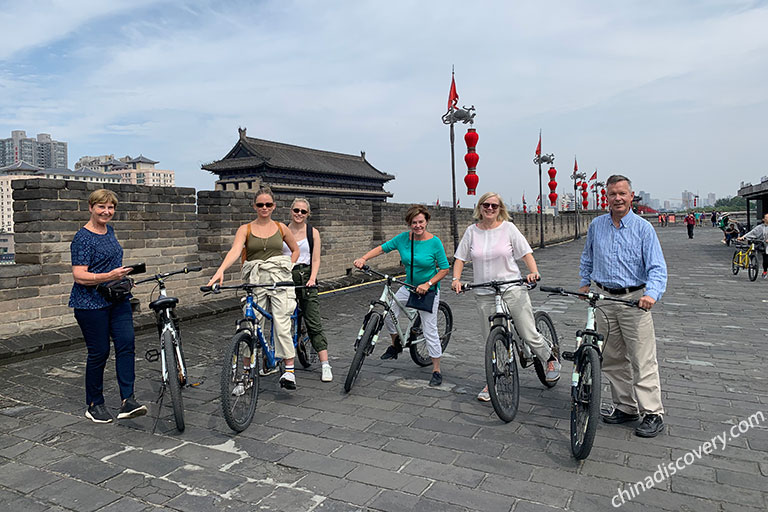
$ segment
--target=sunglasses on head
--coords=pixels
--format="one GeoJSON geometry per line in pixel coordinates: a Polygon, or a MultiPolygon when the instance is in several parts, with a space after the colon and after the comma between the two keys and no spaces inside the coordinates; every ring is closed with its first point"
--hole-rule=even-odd
{"type": "Polygon", "coordinates": [[[274,203],[270,202],[266,202],[268,203],[255,203],[256,208],[262,208],[267,207],[265,208],[270,208],[274,206],[274,203]]]}
{"type": "Polygon", "coordinates": [[[495,210],[499,208],[501,206],[498,204],[496,204],[485,202],[481,204],[483,208],[495,210]]]}
{"type": "Polygon", "coordinates": [[[306,215],[308,212],[308,210],[296,208],[291,209],[294,213],[306,215]]]}

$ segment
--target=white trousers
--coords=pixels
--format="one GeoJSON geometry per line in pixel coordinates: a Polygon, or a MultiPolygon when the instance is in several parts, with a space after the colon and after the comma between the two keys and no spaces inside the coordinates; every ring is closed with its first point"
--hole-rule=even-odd
{"type": "MultiPolygon", "coordinates": [[[[439,305],[440,295],[440,291],[438,288],[433,306],[432,312],[418,310],[420,317],[423,332],[427,345],[429,355],[433,358],[439,358],[443,355],[437,327],[437,313],[439,305]]],[[[395,293],[395,297],[404,304],[408,301],[409,289],[403,286],[395,293]]],[[[387,315],[385,319],[385,326],[390,334],[397,334],[395,327],[390,315],[387,315]]],[[[393,314],[398,317],[400,312],[398,307],[390,303],[392,307],[393,314]]]]}

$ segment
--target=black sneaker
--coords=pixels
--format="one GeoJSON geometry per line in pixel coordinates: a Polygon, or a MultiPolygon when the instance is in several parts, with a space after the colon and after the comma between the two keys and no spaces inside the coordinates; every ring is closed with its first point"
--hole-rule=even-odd
{"type": "Polygon", "coordinates": [[[384,360],[391,359],[397,359],[399,354],[402,352],[402,347],[397,347],[390,345],[382,355],[380,359],[384,360]]]}
{"type": "Polygon", "coordinates": [[[635,430],[635,435],[640,437],[649,438],[655,437],[664,430],[664,423],[661,415],[655,414],[646,414],[642,422],[635,430]]]}
{"type": "Polygon", "coordinates": [[[429,383],[429,386],[436,387],[441,385],[442,383],[442,377],[440,372],[435,371],[432,375],[431,379],[429,383]]]}
{"type": "Polygon", "coordinates": [[[602,420],[606,423],[613,424],[617,424],[635,421],[639,420],[639,414],[629,414],[615,408],[610,415],[602,415],[602,420]]]}
{"type": "Polygon", "coordinates": [[[148,411],[146,406],[140,404],[131,396],[123,401],[117,417],[120,419],[127,419],[134,418],[145,415],[148,411]]]}
{"type": "Polygon", "coordinates": [[[95,405],[89,406],[85,414],[87,418],[96,423],[111,423],[113,420],[113,418],[103,403],[95,405]]]}

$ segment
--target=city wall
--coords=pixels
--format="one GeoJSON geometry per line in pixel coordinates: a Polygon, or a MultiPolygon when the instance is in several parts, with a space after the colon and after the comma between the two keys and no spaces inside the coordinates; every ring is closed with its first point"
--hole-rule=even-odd
{"type": "MultiPolygon", "coordinates": [[[[201,264],[203,272],[168,279],[168,294],[179,297],[186,308],[203,307],[210,298],[199,293],[199,286],[206,284],[230,247],[237,227],[255,218],[251,193],[243,191],[196,191],[192,188],[110,185],[118,196],[119,204],[112,224],[123,247],[125,264],[146,262],[148,275],[201,264]]],[[[100,185],[66,180],[23,179],[13,181],[16,264],[0,266],[0,340],[41,330],[75,325],[72,311],[67,305],[73,280],[69,247],[74,234],[89,220],[87,196],[100,185]]],[[[333,198],[314,198],[310,223],[320,230],[322,239],[322,263],[319,279],[332,281],[352,273],[352,260],[406,229],[404,215],[409,205],[333,198]]],[[[546,244],[572,239],[575,232],[575,215],[567,213],[555,217],[545,216],[544,237],[546,244]]],[[[432,218],[428,229],[443,240],[449,259],[453,252],[450,230],[450,207],[431,208],[432,218]]],[[[533,246],[538,246],[540,237],[538,215],[514,213],[514,221],[533,246]]],[[[147,305],[152,284],[136,287],[134,295],[142,301],[142,311],[137,318],[137,324],[151,323],[147,305]]],[[[291,197],[278,197],[274,218],[288,223],[291,197]]],[[[373,263],[379,268],[399,267],[398,255],[391,253],[380,257],[373,263]]],[[[472,221],[470,209],[458,209],[459,237],[472,221]]],[[[239,264],[235,264],[226,276],[227,281],[239,279],[239,264]]],[[[580,215],[579,232],[584,233],[592,217],[580,215]]],[[[237,303],[235,297],[228,297],[234,307],[237,303]]]]}

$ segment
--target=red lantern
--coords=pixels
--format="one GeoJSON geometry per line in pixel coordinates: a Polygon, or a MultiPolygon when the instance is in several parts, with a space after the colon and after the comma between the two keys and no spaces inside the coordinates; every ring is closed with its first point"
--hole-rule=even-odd
{"type": "Polygon", "coordinates": [[[523,213],[527,213],[527,205],[524,204],[523,207],[523,213]]]}
{"type": "Polygon", "coordinates": [[[585,209],[585,211],[588,207],[588,200],[584,199],[582,202],[583,209],[585,209]]]}
{"type": "Polygon", "coordinates": [[[587,182],[581,182],[581,186],[582,190],[586,191],[588,184],[587,186],[587,182]]]}
{"type": "Polygon", "coordinates": [[[541,211],[541,205],[538,205],[537,208],[537,213],[539,213],[540,215],[541,211]]]}
{"type": "Polygon", "coordinates": [[[468,169],[468,173],[464,179],[468,195],[476,195],[476,189],[479,181],[479,177],[476,174],[475,170],[480,156],[476,153],[475,148],[479,138],[475,128],[469,128],[464,138],[468,151],[464,158],[468,169]]]}
{"type": "Polygon", "coordinates": [[[558,196],[555,191],[557,186],[557,182],[555,181],[555,177],[557,172],[553,165],[548,171],[548,174],[551,180],[548,182],[548,186],[550,189],[550,193],[548,196],[550,200],[551,206],[555,206],[558,196]]]}

